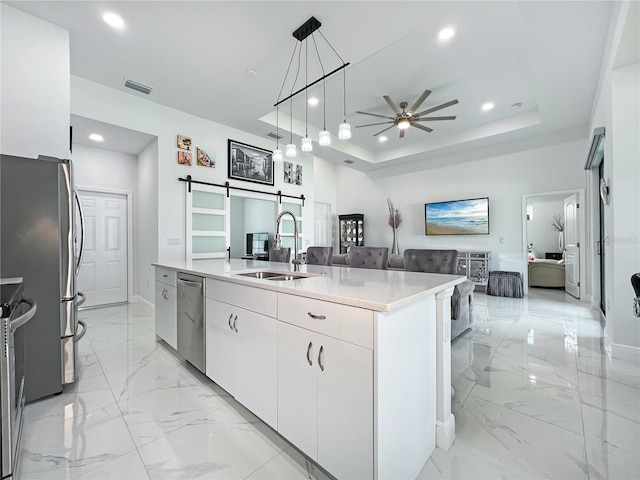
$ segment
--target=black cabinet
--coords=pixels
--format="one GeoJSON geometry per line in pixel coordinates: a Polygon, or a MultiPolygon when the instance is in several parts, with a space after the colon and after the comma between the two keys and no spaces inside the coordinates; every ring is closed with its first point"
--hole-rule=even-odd
{"type": "Polygon", "coordinates": [[[349,214],[347,215],[339,215],[340,252],[341,254],[348,253],[351,246],[364,246],[364,214],[349,214]]]}

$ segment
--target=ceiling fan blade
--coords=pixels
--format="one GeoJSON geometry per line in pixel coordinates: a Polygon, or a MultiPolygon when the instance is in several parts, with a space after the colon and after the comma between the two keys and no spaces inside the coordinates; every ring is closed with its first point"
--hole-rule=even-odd
{"type": "Polygon", "coordinates": [[[413,119],[413,121],[439,121],[450,120],[454,120],[458,117],[454,116],[443,116],[439,117],[433,117],[421,118],[413,119]]]}
{"type": "Polygon", "coordinates": [[[402,112],[399,108],[388,95],[383,96],[383,97],[387,102],[394,112],[399,115],[403,113],[402,112]]]}
{"type": "Polygon", "coordinates": [[[459,103],[457,99],[445,103],[440,105],[418,113],[413,116],[422,116],[448,107],[456,104],[459,103]]]}
{"type": "Polygon", "coordinates": [[[432,92],[428,89],[423,92],[423,93],[416,101],[411,107],[408,111],[408,113],[412,113],[416,111],[419,107],[426,99],[432,92]]]}
{"type": "Polygon", "coordinates": [[[367,127],[369,126],[380,125],[384,124],[395,123],[392,121],[388,121],[390,122],[384,122],[368,124],[355,126],[355,128],[367,127]]]}
{"type": "Polygon", "coordinates": [[[374,136],[376,136],[394,127],[396,125],[391,125],[391,126],[386,128],[379,132],[373,135],[374,136]]]}
{"type": "Polygon", "coordinates": [[[379,117],[388,119],[393,120],[396,118],[394,117],[386,116],[377,114],[360,111],[357,111],[356,113],[379,117]]]}
{"type": "Polygon", "coordinates": [[[428,132],[432,132],[434,130],[430,128],[416,123],[415,122],[412,126],[428,132]]]}
{"type": "Polygon", "coordinates": [[[402,139],[404,137],[406,129],[405,131],[405,129],[401,129],[399,134],[399,138],[402,139]]]}

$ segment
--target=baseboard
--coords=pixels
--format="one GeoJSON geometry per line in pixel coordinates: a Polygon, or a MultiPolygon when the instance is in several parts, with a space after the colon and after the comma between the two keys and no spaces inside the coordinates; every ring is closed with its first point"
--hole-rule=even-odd
{"type": "Polygon", "coordinates": [[[134,295],[131,303],[140,303],[144,305],[152,310],[155,310],[155,305],[144,298],[138,295],[134,295]]]}
{"type": "Polygon", "coordinates": [[[446,451],[450,448],[453,443],[455,439],[455,418],[453,414],[450,414],[448,418],[444,422],[436,420],[436,446],[446,451]]]}
{"type": "Polygon", "coordinates": [[[613,359],[619,359],[635,363],[640,366],[640,347],[636,347],[632,346],[613,343],[612,346],[612,355],[613,359]]]}

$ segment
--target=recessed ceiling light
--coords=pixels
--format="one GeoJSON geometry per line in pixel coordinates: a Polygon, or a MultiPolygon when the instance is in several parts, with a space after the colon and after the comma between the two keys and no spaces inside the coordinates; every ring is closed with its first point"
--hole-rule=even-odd
{"type": "Polygon", "coordinates": [[[112,27],[120,30],[124,29],[125,25],[124,20],[118,15],[112,12],[106,12],[102,17],[105,22],[112,27]]]}
{"type": "Polygon", "coordinates": [[[511,105],[512,110],[513,109],[517,109],[522,107],[522,103],[518,102],[511,105]]]}
{"type": "Polygon", "coordinates": [[[89,139],[90,139],[93,141],[100,142],[104,141],[104,139],[102,135],[95,133],[93,133],[89,135],[89,139]]]}
{"type": "Polygon", "coordinates": [[[440,31],[438,35],[439,39],[442,40],[448,40],[454,36],[455,35],[455,31],[454,29],[450,27],[446,27],[441,30],[440,31]]]}
{"type": "Polygon", "coordinates": [[[483,111],[487,111],[491,110],[495,107],[494,103],[490,102],[489,102],[482,104],[482,109],[483,111]]]}
{"type": "Polygon", "coordinates": [[[257,71],[250,69],[246,71],[246,76],[249,77],[257,77],[258,75],[257,71]]]}
{"type": "Polygon", "coordinates": [[[386,142],[388,139],[385,135],[379,137],[379,142],[386,142]]]}
{"type": "Polygon", "coordinates": [[[314,106],[318,104],[319,103],[319,99],[316,97],[310,97],[308,100],[308,104],[314,106]]]}

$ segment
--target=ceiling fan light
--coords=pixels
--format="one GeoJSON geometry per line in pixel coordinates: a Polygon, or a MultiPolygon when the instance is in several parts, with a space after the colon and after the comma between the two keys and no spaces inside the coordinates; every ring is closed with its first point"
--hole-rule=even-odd
{"type": "Polygon", "coordinates": [[[399,120],[399,121],[397,125],[399,129],[403,130],[408,129],[411,125],[411,123],[407,118],[399,120]]]}
{"type": "Polygon", "coordinates": [[[286,157],[296,157],[297,153],[296,149],[296,145],[292,143],[286,145],[286,149],[285,153],[286,157]]]}
{"type": "Polygon", "coordinates": [[[275,149],[273,152],[273,160],[276,162],[281,162],[283,159],[283,155],[282,150],[278,149],[275,149]]]}
{"type": "Polygon", "coordinates": [[[326,130],[323,130],[319,132],[319,145],[324,146],[329,146],[331,142],[330,139],[330,132],[326,130]]]}
{"type": "Polygon", "coordinates": [[[351,128],[349,123],[343,122],[339,127],[338,137],[342,140],[346,140],[351,138],[351,128]]]}
{"type": "Polygon", "coordinates": [[[303,138],[302,139],[301,146],[301,150],[304,152],[308,152],[312,151],[312,141],[309,137],[305,137],[303,138]]]}

